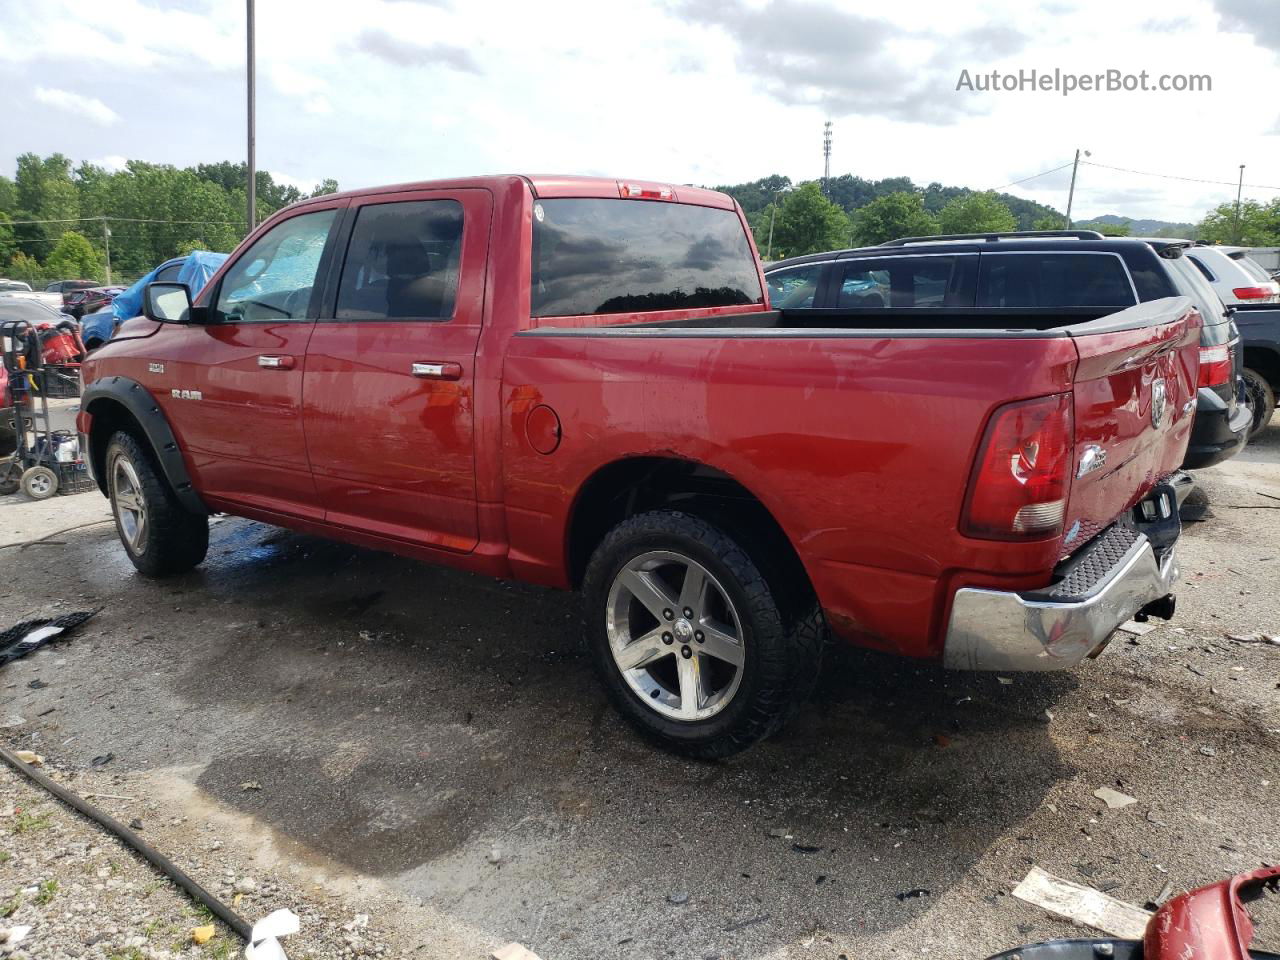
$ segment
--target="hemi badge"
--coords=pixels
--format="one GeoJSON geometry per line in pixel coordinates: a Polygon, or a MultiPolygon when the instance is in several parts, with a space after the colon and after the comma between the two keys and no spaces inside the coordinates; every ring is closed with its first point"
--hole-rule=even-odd
{"type": "Polygon", "coordinates": [[[1077,479],[1097,470],[1104,466],[1107,458],[1106,451],[1099,445],[1091,444],[1083,451],[1077,473],[1077,479]]]}
{"type": "Polygon", "coordinates": [[[165,367],[163,363],[157,363],[153,362],[149,364],[148,369],[150,373],[157,374],[163,374],[165,371],[165,367]]]}

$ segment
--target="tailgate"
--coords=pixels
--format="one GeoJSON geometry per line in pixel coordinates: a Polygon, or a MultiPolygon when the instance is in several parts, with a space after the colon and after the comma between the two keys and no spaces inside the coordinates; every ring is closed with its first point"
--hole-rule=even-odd
{"type": "Polygon", "coordinates": [[[1190,298],[1180,297],[1151,301],[1070,329],[1079,359],[1074,381],[1075,465],[1066,517],[1063,554],[1071,554],[1146,495],[1156,483],[1177,470],[1184,457],[1194,416],[1199,358],[1200,315],[1190,298]]]}

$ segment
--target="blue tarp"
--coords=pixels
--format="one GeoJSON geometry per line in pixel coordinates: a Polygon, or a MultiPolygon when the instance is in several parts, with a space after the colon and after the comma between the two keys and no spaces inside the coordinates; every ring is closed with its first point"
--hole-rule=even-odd
{"type": "Polygon", "coordinates": [[[203,251],[195,251],[184,258],[174,258],[159,265],[117,296],[109,309],[98,311],[82,318],[82,336],[86,342],[92,340],[107,341],[114,333],[115,329],[126,320],[141,314],[143,293],[147,285],[154,281],[159,271],[176,264],[182,264],[175,281],[187,284],[194,298],[226,259],[228,254],[203,251]]]}

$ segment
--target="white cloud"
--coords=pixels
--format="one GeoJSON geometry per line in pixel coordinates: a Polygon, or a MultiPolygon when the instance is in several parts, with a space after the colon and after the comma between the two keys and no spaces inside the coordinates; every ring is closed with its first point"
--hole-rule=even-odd
{"type": "Polygon", "coordinates": [[[112,172],[116,172],[125,169],[129,158],[122,155],[114,154],[110,154],[89,162],[112,172]]]}
{"type": "Polygon", "coordinates": [[[40,103],[78,116],[103,126],[110,126],[120,121],[120,116],[99,99],[74,93],[70,91],[54,88],[38,87],[34,93],[34,99],[40,103]]]}

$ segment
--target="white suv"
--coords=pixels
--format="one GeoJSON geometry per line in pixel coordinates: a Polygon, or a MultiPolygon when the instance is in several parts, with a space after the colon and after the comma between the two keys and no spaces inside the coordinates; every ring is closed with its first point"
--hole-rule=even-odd
{"type": "Polygon", "coordinates": [[[1248,249],[1241,247],[1196,245],[1186,250],[1186,255],[1211,284],[1224,303],[1230,305],[1245,303],[1271,303],[1280,302],[1280,284],[1273,280],[1263,268],[1248,256],[1248,249]]]}

